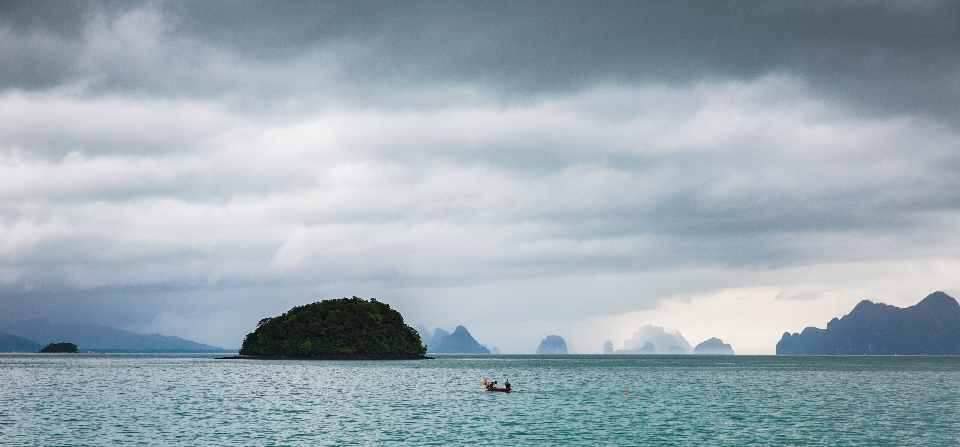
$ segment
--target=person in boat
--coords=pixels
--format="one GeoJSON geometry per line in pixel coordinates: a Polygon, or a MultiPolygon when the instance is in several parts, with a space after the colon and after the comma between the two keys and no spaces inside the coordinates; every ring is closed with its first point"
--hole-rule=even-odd
{"type": "Polygon", "coordinates": [[[508,379],[506,379],[504,385],[506,390],[511,390],[511,385],[508,379]]]}

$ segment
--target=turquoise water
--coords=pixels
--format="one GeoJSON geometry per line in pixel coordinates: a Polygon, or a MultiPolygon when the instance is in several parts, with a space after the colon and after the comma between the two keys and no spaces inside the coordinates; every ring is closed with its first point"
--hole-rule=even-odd
{"type": "Polygon", "coordinates": [[[594,356],[454,356],[425,361],[264,361],[216,360],[207,355],[76,354],[72,355],[0,355],[0,444],[33,446],[122,445],[625,445],[776,445],[960,446],[960,357],[594,356]],[[510,394],[485,392],[479,381],[484,377],[502,382],[509,377],[515,391],[510,394]]]}

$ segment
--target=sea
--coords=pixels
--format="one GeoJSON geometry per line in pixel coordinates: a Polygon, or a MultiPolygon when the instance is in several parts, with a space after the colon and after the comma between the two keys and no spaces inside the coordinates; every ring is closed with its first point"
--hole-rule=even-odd
{"type": "Polygon", "coordinates": [[[440,356],[433,360],[387,361],[221,360],[212,355],[164,354],[0,354],[0,446],[322,446],[327,445],[570,446],[960,446],[960,357],[605,355],[526,356],[522,355],[440,356]],[[480,384],[483,379],[511,382],[513,393],[489,392],[480,384]]]}

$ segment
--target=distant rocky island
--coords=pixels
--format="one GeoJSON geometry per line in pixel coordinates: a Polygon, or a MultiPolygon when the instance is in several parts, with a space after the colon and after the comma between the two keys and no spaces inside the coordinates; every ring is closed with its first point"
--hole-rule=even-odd
{"type": "Polygon", "coordinates": [[[612,341],[604,342],[603,354],[686,354],[715,355],[735,355],[731,345],[723,343],[719,338],[713,337],[699,344],[694,349],[676,329],[669,333],[665,328],[648,324],[641,327],[633,334],[632,338],[625,341],[622,349],[614,350],[612,341]]]}
{"type": "Polygon", "coordinates": [[[401,314],[375,299],[366,300],[355,297],[321,301],[293,308],[279,316],[261,320],[254,331],[246,336],[240,350],[240,358],[350,359],[424,359],[426,351],[416,330],[405,324],[401,314]]]}
{"type": "MultiPolygon", "coordinates": [[[[491,350],[477,342],[474,338],[464,326],[458,325],[452,334],[438,327],[433,333],[427,345],[427,352],[433,354],[433,353],[456,354],[490,354],[491,350]]],[[[421,326],[421,332],[428,336],[431,334],[421,326]]]]}
{"type": "Polygon", "coordinates": [[[647,324],[639,328],[638,331],[634,332],[632,337],[624,342],[622,349],[617,350],[613,350],[612,343],[608,341],[604,345],[604,354],[684,354],[692,352],[693,348],[678,331],[667,332],[664,328],[647,324]]]}
{"type": "Polygon", "coordinates": [[[78,348],[76,344],[67,342],[62,342],[60,343],[51,343],[46,346],[38,351],[41,353],[78,353],[78,348]]]}
{"type": "Polygon", "coordinates": [[[830,320],[825,330],[809,326],[799,333],[785,332],[776,347],[776,354],[781,355],[960,355],[960,303],[945,293],[939,291],[929,295],[917,304],[906,308],[902,308],[866,300],[860,301],[848,315],[830,320]]]}
{"type": "Polygon", "coordinates": [[[713,337],[697,345],[694,349],[692,354],[703,355],[735,355],[731,345],[724,343],[720,338],[713,337]]]}
{"type": "Polygon", "coordinates": [[[431,346],[437,347],[443,339],[451,334],[441,328],[437,328],[432,334],[429,330],[422,326],[418,326],[417,329],[420,334],[425,346],[427,347],[428,352],[431,352],[431,346]]]}
{"type": "Polygon", "coordinates": [[[564,339],[557,335],[550,335],[542,340],[536,351],[536,354],[546,355],[557,354],[568,354],[568,349],[564,339]]]}

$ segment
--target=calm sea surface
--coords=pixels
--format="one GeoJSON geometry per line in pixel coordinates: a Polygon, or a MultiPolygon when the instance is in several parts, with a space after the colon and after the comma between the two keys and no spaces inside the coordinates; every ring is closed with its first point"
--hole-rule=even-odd
{"type": "Polygon", "coordinates": [[[77,354],[73,355],[0,354],[0,445],[59,446],[100,445],[572,445],[778,445],[960,446],[960,357],[588,356],[453,356],[424,361],[270,361],[216,360],[208,355],[77,354]],[[509,377],[515,391],[510,394],[486,392],[479,383],[485,377],[502,382],[509,377]]]}

